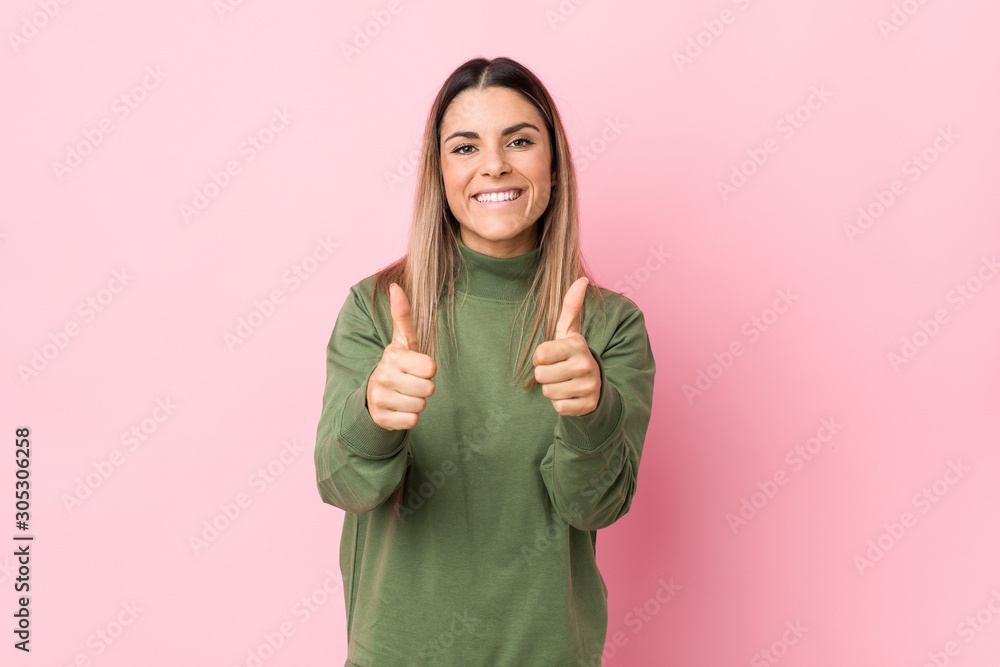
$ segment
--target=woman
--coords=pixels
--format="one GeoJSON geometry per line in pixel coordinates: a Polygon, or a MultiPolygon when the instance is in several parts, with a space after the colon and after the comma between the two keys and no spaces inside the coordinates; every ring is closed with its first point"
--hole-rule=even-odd
{"type": "Polygon", "coordinates": [[[407,255],[352,286],[336,321],[327,351],[327,379],[314,456],[321,500],[346,511],[339,553],[347,608],[348,667],[600,665],[607,629],[607,590],[596,563],[596,531],[619,520],[630,508],[650,414],[655,366],[641,310],[625,296],[599,287],[590,279],[579,249],[575,178],[565,132],[550,95],[535,75],[512,59],[477,59],[462,64],[442,85],[427,120],[407,255]]]}

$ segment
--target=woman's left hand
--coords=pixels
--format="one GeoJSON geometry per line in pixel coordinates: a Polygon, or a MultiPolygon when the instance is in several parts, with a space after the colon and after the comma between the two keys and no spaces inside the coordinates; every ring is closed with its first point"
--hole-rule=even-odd
{"type": "Polygon", "coordinates": [[[581,277],[574,282],[566,293],[556,328],[555,339],[541,343],[535,349],[532,360],[535,366],[534,378],[542,385],[543,395],[550,399],[556,411],[563,416],[581,416],[592,412],[597,406],[601,391],[600,369],[589,348],[586,340],[581,332],[582,326],[580,315],[589,281],[586,277],[581,277]]]}

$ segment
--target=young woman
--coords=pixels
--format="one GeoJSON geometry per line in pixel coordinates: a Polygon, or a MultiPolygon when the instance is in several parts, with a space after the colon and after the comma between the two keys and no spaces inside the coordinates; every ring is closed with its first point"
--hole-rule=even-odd
{"type": "Polygon", "coordinates": [[[642,312],[629,298],[597,286],[589,277],[579,246],[576,182],[565,131],[549,93],[535,75],[512,59],[466,61],[448,77],[435,99],[426,124],[407,255],[352,286],[339,313],[327,349],[327,378],[314,457],[321,500],[345,511],[340,548],[349,644],[346,667],[408,667],[419,665],[503,667],[600,665],[608,626],[607,589],[596,563],[596,531],[618,521],[630,509],[651,408],[655,366],[642,312]]]}

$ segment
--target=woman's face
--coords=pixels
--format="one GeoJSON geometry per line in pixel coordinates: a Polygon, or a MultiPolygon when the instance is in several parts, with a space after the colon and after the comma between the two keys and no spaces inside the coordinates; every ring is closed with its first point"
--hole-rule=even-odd
{"type": "Polygon", "coordinates": [[[482,90],[468,89],[456,96],[446,111],[441,124],[441,155],[442,173],[448,205],[461,227],[461,241],[472,250],[495,257],[515,257],[531,251],[536,244],[539,219],[549,204],[553,177],[550,143],[543,118],[531,103],[518,92],[504,87],[492,86],[482,90]],[[475,197],[485,191],[515,192],[516,198],[510,201],[481,202],[475,197]]]}

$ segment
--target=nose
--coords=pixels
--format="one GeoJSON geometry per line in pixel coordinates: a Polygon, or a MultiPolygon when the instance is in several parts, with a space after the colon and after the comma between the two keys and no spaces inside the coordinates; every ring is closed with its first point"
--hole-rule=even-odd
{"type": "Polygon", "coordinates": [[[490,147],[484,147],[482,150],[481,175],[486,176],[498,176],[508,172],[510,170],[506,160],[505,154],[502,148],[490,147]]]}

